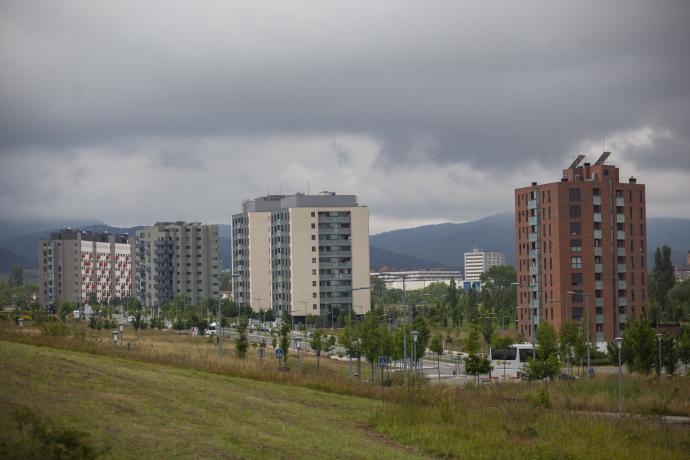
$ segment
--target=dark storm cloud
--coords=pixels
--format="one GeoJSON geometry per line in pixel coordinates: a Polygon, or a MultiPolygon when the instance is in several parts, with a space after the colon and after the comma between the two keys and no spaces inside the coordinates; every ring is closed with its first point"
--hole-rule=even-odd
{"type": "MultiPolygon", "coordinates": [[[[496,175],[538,164],[558,171],[574,153],[597,154],[602,136],[620,149],[613,156],[633,161],[638,169],[649,167],[659,171],[690,171],[690,61],[686,56],[690,37],[690,3],[683,1],[619,1],[564,2],[354,1],[151,2],[143,9],[140,2],[40,1],[8,1],[0,3],[0,152],[7,163],[10,152],[40,152],[67,155],[93,150],[133,155],[126,146],[150,152],[148,164],[170,168],[206,168],[207,145],[192,140],[211,137],[244,139],[319,138],[341,133],[369,137],[379,146],[373,166],[383,175],[430,162],[440,168],[463,166],[496,175]],[[175,139],[190,140],[191,148],[175,146],[175,139]]],[[[339,167],[352,167],[355,150],[342,142],[330,142],[339,167]]],[[[275,158],[299,158],[299,153],[273,144],[275,158]]],[[[241,145],[218,149],[230,158],[242,151],[241,145]]],[[[249,169],[242,179],[252,191],[256,176],[249,169]]],[[[426,206],[424,215],[442,212],[426,206]]]]}

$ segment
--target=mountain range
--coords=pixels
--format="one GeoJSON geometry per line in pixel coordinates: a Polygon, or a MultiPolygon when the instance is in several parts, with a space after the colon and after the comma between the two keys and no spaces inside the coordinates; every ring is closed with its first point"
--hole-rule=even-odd
{"type": "MultiPolygon", "coordinates": [[[[502,213],[466,223],[446,223],[385,232],[370,236],[370,263],[372,271],[384,267],[393,267],[399,269],[448,268],[463,269],[464,253],[476,248],[506,253],[506,263],[515,264],[514,234],[514,217],[512,213],[502,213]]],[[[0,272],[9,272],[13,266],[37,268],[36,242],[49,237],[50,233],[65,227],[80,228],[96,232],[125,233],[132,235],[142,226],[123,228],[109,226],[99,221],[83,222],[36,222],[28,224],[17,224],[0,221],[0,272]]],[[[673,260],[677,264],[685,264],[686,253],[690,247],[690,219],[660,217],[648,219],[648,260],[653,264],[653,250],[665,244],[671,247],[673,260]]],[[[230,225],[219,224],[220,257],[224,268],[230,267],[230,225]]]]}

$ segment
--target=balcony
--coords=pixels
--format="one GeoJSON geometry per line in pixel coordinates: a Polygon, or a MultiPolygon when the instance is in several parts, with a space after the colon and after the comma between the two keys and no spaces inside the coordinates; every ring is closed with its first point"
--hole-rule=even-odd
{"type": "Polygon", "coordinates": [[[616,200],[616,206],[623,206],[625,205],[624,198],[625,197],[617,197],[616,200]]]}
{"type": "Polygon", "coordinates": [[[528,224],[531,225],[538,225],[538,219],[536,216],[532,216],[528,218],[528,224]]]}
{"type": "Polygon", "coordinates": [[[625,297],[619,297],[618,301],[618,305],[621,306],[625,307],[628,305],[627,302],[627,298],[625,297]]]}
{"type": "Polygon", "coordinates": [[[332,222],[341,223],[349,223],[352,221],[351,220],[350,216],[339,216],[335,217],[325,216],[319,216],[317,220],[321,223],[334,223],[332,222]]]}
{"type": "Polygon", "coordinates": [[[537,265],[531,265],[529,268],[529,274],[531,275],[535,275],[539,273],[539,266],[537,265]]]}
{"type": "Polygon", "coordinates": [[[594,239],[601,239],[602,237],[602,231],[600,230],[596,230],[596,228],[593,232],[593,235],[594,239]]]}
{"type": "Polygon", "coordinates": [[[627,289],[627,282],[624,280],[619,280],[618,283],[618,289],[627,289]]]}
{"type": "Polygon", "coordinates": [[[624,264],[618,264],[618,265],[617,269],[618,273],[625,273],[626,271],[626,265],[624,264]]]}
{"type": "Polygon", "coordinates": [[[529,233],[529,242],[534,242],[538,241],[538,233],[529,233]]]}
{"type": "Polygon", "coordinates": [[[621,323],[625,323],[627,320],[627,315],[623,313],[619,315],[619,322],[621,323]]]}
{"type": "Polygon", "coordinates": [[[617,223],[624,223],[625,221],[625,215],[623,214],[617,214],[616,219],[617,223]]]}
{"type": "Polygon", "coordinates": [[[538,258],[539,256],[539,250],[537,249],[533,249],[529,251],[529,258],[538,258]]]}
{"type": "Polygon", "coordinates": [[[535,200],[528,200],[528,208],[529,210],[538,208],[537,207],[537,201],[535,200]]]}
{"type": "Polygon", "coordinates": [[[593,205],[601,205],[601,196],[593,196],[593,205]]]}
{"type": "Polygon", "coordinates": [[[620,240],[624,240],[625,238],[625,232],[621,230],[618,230],[617,233],[617,239],[620,240]]]}
{"type": "Polygon", "coordinates": [[[599,222],[599,224],[602,220],[602,218],[601,213],[594,213],[593,216],[593,221],[595,222],[599,222]]]}
{"type": "Polygon", "coordinates": [[[320,292],[348,292],[348,296],[351,291],[352,287],[351,285],[349,286],[320,286],[319,289],[320,292]]]}
{"type": "Polygon", "coordinates": [[[343,268],[351,268],[353,263],[349,262],[321,262],[320,264],[319,262],[319,267],[324,269],[331,268],[336,268],[334,269],[343,268]]]}
{"type": "Polygon", "coordinates": [[[603,281],[599,280],[595,281],[595,289],[600,290],[604,289],[603,288],[603,281]]]}
{"type": "Polygon", "coordinates": [[[603,316],[602,314],[597,314],[595,320],[596,320],[596,324],[603,324],[604,321],[603,316]]]}
{"type": "Polygon", "coordinates": [[[626,249],[624,248],[617,248],[617,255],[620,256],[625,256],[626,254],[626,249]]]}
{"type": "MultiPolygon", "coordinates": [[[[538,299],[531,299],[530,306],[537,311],[540,306],[540,300],[538,299]]],[[[538,316],[538,313],[535,313],[536,316],[538,316]]]]}
{"type": "Polygon", "coordinates": [[[603,299],[603,298],[598,297],[600,298],[595,298],[595,306],[598,307],[603,307],[604,302],[603,299]]]}
{"type": "Polygon", "coordinates": [[[320,251],[319,254],[320,257],[350,257],[352,256],[352,252],[350,251],[320,251]]]}
{"type": "Polygon", "coordinates": [[[597,256],[601,256],[602,254],[602,248],[600,247],[595,247],[594,250],[594,255],[597,256]]]}
{"type": "Polygon", "coordinates": [[[602,273],[603,269],[602,264],[595,264],[595,273],[602,273]]]}

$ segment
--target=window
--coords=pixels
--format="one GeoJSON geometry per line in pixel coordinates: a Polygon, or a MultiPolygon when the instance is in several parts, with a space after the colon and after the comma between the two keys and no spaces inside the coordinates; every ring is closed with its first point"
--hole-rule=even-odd
{"type": "Polygon", "coordinates": [[[572,253],[573,252],[581,252],[582,250],[582,241],[579,239],[572,239],[570,244],[572,253]]]}
{"type": "Polygon", "coordinates": [[[316,239],[316,236],[315,235],[311,235],[311,239],[314,240],[316,239]]]}
{"type": "Polygon", "coordinates": [[[580,201],[581,197],[580,189],[578,188],[571,188],[573,189],[569,189],[569,193],[570,201],[580,201]]]}
{"type": "Polygon", "coordinates": [[[312,258],[312,263],[316,263],[316,258],[312,258]]]}
{"type": "Polygon", "coordinates": [[[571,302],[574,303],[582,303],[583,301],[583,297],[581,289],[576,291],[573,291],[573,293],[571,293],[571,302]]]}
{"type": "Polygon", "coordinates": [[[313,294],[313,298],[317,298],[317,294],[315,291],[313,294]]]}
{"type": "Polygon", "coordinates": [[[582,268],[582,257],[578,256],[575,256],[571,257],[571,268],[575,269],[579,269],[582,268]]]}
{"type": "Polygon", "coordinates": [[[583,281],[583,278],[582,273],[572,273],[571,276],[571,285],[576,286],[582,285],[583,281]]]}
{"type": "Polygon", "coordinates": [[[580,217],[581,213],[581,211],[580,206],[570,206],[570,217],[574,218],[579,217],[580,217]]]}
{"type": "Polygon", "coordinates": [[[583,315],[583,308],[579,307],[574,307],[572,310],[572,319],[574,320],[578,320],[582,319],[583,315]]]}
{"type": "Polygon", "coordinates": [[[570,223],[570,233],[573,235],[580,235],[581,233],[581,224],[578,222],[574,222],[570,223]]]}
{"type": "Polygon", "coordinates": [[[315,212],[311,212],[311,217],[315,217],[315,215],[316,217],[315,212]]]}

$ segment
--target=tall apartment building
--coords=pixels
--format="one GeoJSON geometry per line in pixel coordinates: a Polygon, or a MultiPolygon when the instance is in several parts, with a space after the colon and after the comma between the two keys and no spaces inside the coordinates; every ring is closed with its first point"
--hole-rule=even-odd
{"type": "Polygon", "coordinates": [[[219,276],[220,270],[218,234],[218,225],[203,225],[199,223],[173,222],[161,222],[137,231],[134,243],[135,265],[135,277],[137,294],[143,305],[150,308],[159,307],[162,303],[178,294],[185,295],[193,305],[204,299],[217,299],[219,295],[219,276]]]}
{"type": "Polygon", "coordinates": [[[133,295],[132,277],[132,262],[130,246],[127,235],[115,235],[107,233],[94,233],[69,229],[65,229],[52,234],[48,240],[39,240],[38,245],[39,279],[39,292],[41,304],[45,306],[56,306],[63,299],[73,302],[79,306],[86,304],[94,297],[100,303],[110,303],[116,299],[124,299],[133,295]]]}
{"type": "Polygon", "coordinates": [[[464,253],[464,264],[465,280],[472,281],[479,281],[481,274],[485,272],[491,267],[499,265],[505,265],[505,256],[503,253],[497,252],[482,251],[481,249],[474,248],[471,252],[464,253]]]}
{"type": "Polygon", "coordinates": [[[542,321],[548,321],[558,330],[565,321],[577,322],[589,330],[590,340],[602,346],[604,342],[613,340],[624,329],[627,318],[636,318],[645,313],[648,301],[646,288],[647,284],[645,187],[631,177],[626,183],[619,181],[619,168],[605,163],[610,153],[606,152],[592,165],[586,163],[579,165],[585,156],[579,156],[570,167],[564,170],[561,181],[515,189],[516,254],[518,282],[518,323],[520,332],[530,337],[542,321]]]}
{"type": "Polygon", "coordinates": [[[271,195],[242,202],[242,212],[232,216],[233,271],[236,275],[233,279],[233,294],[236,302],[250,305],[255,311],[271,308],[279,315],[288,312],[299,321],[310,315],[324,315],[337,317],[341,313],[357,315],[365,314],[370,310],[369,277],[369,231],[368,208],[357,204],[356,196],[323,192],[318,195],[271,195]]]}

